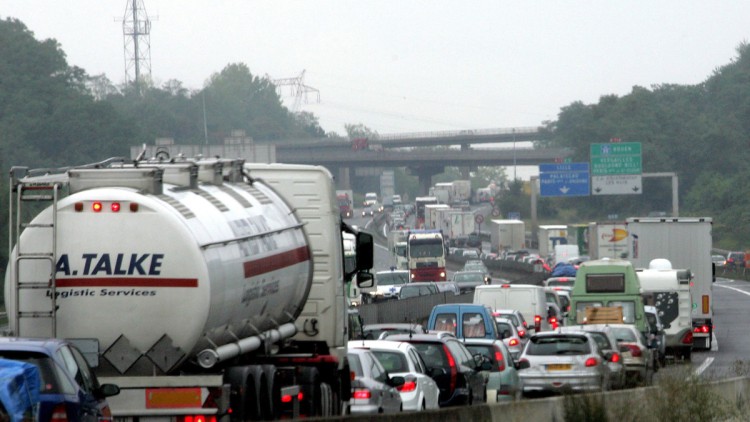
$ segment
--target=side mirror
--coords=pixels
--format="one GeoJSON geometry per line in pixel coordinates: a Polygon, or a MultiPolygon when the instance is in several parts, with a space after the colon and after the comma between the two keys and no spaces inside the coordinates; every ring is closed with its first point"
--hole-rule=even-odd
{"type": "Polygon", "coordinates": [[[357,283],[358,288],[370,288],[374,286],[374,276],[370,273],[364,272],[360,272],[356,274],[357,283]]]}
{"type": "Polygon", "coordinates": [[[373,237],[371,234],[364,232],[357,232],[356,237],[357,271],[366,271],[371,269],[374,264],[374,246],[373,237]]]}
{"type": "Polygon", "coordinates": [[[530,363],[528,360],[522,359],[523,360],[519,360],[516,364],[516,369],[521,370],[530,368],[530,363]]]}
{"type": "Polygon", "coordinates": [[[118,385],[112,384],[101,384],[98,390],[98,395],[105,398],[117,395],[120,393],[120,389],[118,385]]]}

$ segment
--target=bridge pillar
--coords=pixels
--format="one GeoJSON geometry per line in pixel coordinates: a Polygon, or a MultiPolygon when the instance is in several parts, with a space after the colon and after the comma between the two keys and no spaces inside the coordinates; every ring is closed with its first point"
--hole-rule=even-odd
{"type": "Polygon", "coordinates": [[[444,166],[430,166],[428,167],[421,167],[414,169],[412,169],[412,173],[416,173],[418,177],[419,181],[419,195],[424,196],[428,195],[429,189],[432,185],[431,179],[433,175],[439,174],[444,172],[444,166]]]}
{"type": "Polygon", "coordinates": [[[352,189],[351,184],[350,167],[339,167],[337,173],[336,187],[339,189],[352,189]]]}

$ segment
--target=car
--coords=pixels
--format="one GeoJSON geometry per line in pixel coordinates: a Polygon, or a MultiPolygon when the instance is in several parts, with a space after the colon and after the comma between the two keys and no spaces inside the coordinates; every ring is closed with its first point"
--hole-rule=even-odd
{"type": "Polygon", "coordinates": [[[651,385],[653,381],[654,367],[653,349],[648,346],[648,342],[644,334],[631,324],[608,324],[613,330],[616,339],[619,345],[624,347],[620,348],[626,370],[628,384],[632,385],[643,384],[651,385]]]}
{"type": "Polygon", "coordinates": [[[400,270],[392,269],[390,270],[375,272],[375,279],[376,291],[370,293],[372,301],[379,301],[391,299],[397,299],[401,287],[409,282],[410,278],[408,270],[400,270]]]}
{"type": "Polygon", "coordinates": [[[473,291],[475,287],[482,285],[491,284],[491,278],[485,273],[481,271],[461,271],[454,273],[452,281],[457,283],[462,293],[465,293],[473,291]]]}
{"type": "Polygon", "coordinates": [[[59,339],[39,339],[4,337],[0,339],[0,358],[34,364],[39,370],[41,381],[39,395],[39,403],[36,420],[42,422],[64,420],[70,422],[100,420],[112,420],[112,414],[106,398],[119,394],[120,390],[116,384],[100,384],[91,366],[79,349],[70,341],[59,339]]]}
{"type": "Polygon", "coordinates": [[[479,234],[475,232],[469,234],[466,243],[467,246],[472,247],[480,247],[482,243],[481,238],[479,234]]]}
{"type": "Polygon", "coordinates": [[[398,297],[399,300],[404,299],[416,297],[436,294],[439,292],[435,282],[412,282],[402,286],[399,292],[398,297]]]}
{"type": "Polygon", "coordinates": [[[364,340],[371,340],[384,339],[387,335],[400,334],[419,334],[426,333],[422,325],[414,323],[382,323],[380,324],[367,324],[362,326],[363,336],[364,340]]]}
{"type": "Polygon", "coordinates": [[[724,267],[724,271],[737,271],[745,268],[746,263],[745,260],[745,253],[741,251],[732,251],[727,254],[724,267]]]}
{"type": "Polygon", "coordinates": [[[471,259],[466,261],[462,270],[460,271],[481,271],[489,275],[490,272],[485,263],[479,259],[471,259]]]}
{"type": "Polygon", "coordinates": [[[649,327],[648,338],[650,345],[654,348],[656,353],[653,354],[656,361],[654,364],[655,371],[658,371],[658,368],[666,366],[666,334],[660,317],[659,312],[655,306],[650,306],[646,305],[644,308],[649,327]]]}
{"type": "Polygon", "coordinates": [[[514,362],[520,358],[524,345],[515,325],[511,320],[500,317],[495,317],[495,321],[497,328],[498,336],[503,342],[509,351],[514,362]]]}
{"type": "Polygon", "coordinates": [[[371,205],[368,205],[364,207],[362,211],[362,217],[370,216],[374,216],[375,208],[375,207],[371,205]]]}
{"type": "Polygon", "coordinates": [[[525,347],[518,364],[519,374],[523,387],[523,394],[528,395],[535,392],[558,393],[570,391],[578,392],[591,391],[606,391],[610,389],[611,381],[611,375],[606,356],[601,351],[598,344],[590,334],[584,331],[559,332],[558,331],[538,333],[532,336],[525,347]]]}
{"type": "Polygon", "coordinates": [[[711,258],[713,263],[715,264],[716,268],[720,268],[724,266],[726,262],[726,257],[722,255],[712,255],[711,258]]]}
{"type": "Polygon", "coordinates": [[[513,360],[510,353],[502,340],[491,339],[467,338],[463,340],[465,347],[474,355],[480,354],[487,360],[483,363],[481,372],[486,379],[486,385],[485,390],[488,403],[492,403],[517,400],[521,399],[522,391],[520,380],[513,360]]]}
{"type": "Polygon", "coordinates": [[[361,414],[400,413],[403,408],[401,396],[397,388],[405,384],[405,379],[401,377],[390,377],[373,353],[367,349],[354,347],[348,348],[347,357],[353,377],[351,384],[351,394],[349,412],[354,415],[361,414]]]}
{"type": "Polygon", "coordinates": [[[446,281],[442,282],[436,282],[435,285],[437,288],[439,293],[446,293],[454,295],[460,295],[461,291],[459,286],[456,282],[450,281],[446,281]]]}
{"type": "Polygon", "coordinates": [[[575,282],[575,277],[548,277],[544,282],[544,287],[563,287],[572,288],[575,282]]]}
{"type": "Polygon", "coordinates": [[[612,389],[618,389],[626,387],[626,369],[624,365],[622,354],[620,352],[620,348],[612,328],[604,324],[592,324],[590,325],[580,325],[560,327],[558,332],[566,332],[585,331],[591,334],[594,339],[599,345],[600,350],[606,355],[609,354],[607,365],[610,367],[612,384],[612,389]]]}
{"type": "Polygon", "coordinates": [[[435,380],[440,390],[439,401],[439,407],[467,405],[486,402],[485,380],[480,371],[485,360],[481,355],[473,356],[469,350],[452,334],[445,332],[436,332],[424,334],[389,336],[388,340],[408,342],[414,346],[423,360],[431,377],[435,380]]]}
{"type": "Polygon", "coordinates": [[[399,376],[404,378],[405,383],[397,388],[401,396],[403,411],[418,411],[439,408],[438,400],[439,390],[436,382],[428,375],[426,366],[413,345],[409,343],[384,340],[371,340],[369,341],[350,341],[348,345],[349,349],[356,348],[369,349],[375,356],[390,376],[399,376]]]}
{"type": "Polygon", "coordinates": [[[517,310],[507,309],[497,309],[493,312],[493,316],[500,317],[508,319],[516,326],[518,334],[524,344],[528,339],[528,324],[525,320],[524,316],[521,312],[517,310]]]}

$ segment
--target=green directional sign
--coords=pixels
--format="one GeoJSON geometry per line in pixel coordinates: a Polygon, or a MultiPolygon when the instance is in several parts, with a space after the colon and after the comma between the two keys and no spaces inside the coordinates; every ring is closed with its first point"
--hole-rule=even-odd
{"type": "Polygon", "coordinates": [[[620,175],[642,174],[642,151],[640,142],[630,142],[626,143],[616,143],[590,144],[591,172],[591,176],[620,175]]]}

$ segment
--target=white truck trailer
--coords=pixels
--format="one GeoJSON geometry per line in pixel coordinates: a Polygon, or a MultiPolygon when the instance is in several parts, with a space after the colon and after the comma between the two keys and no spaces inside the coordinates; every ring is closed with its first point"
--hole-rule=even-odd
{"type": "Polygon", "coordinates": [[[589,251],[589,255],[591,259],[611,258],[622,259],[627,259],[628,251],[628,232],[625,222],[593,222],[589,224],[588,233],[589,237],[588,241],[589,251]]]}
{"type": "Polygon", "coordinates": [[[539,254],[543,257],[548,257],[554,253],[554,246],[560,244],[567,244],[567,225],[540,225],[538,229],[539,254]]]}
{"type": "Polygon", "coordinates": [[[109,160],[94,167],[70,168],[60,172],[35,172],[19,166],[11,168],[10,249],[5,281],[5,298],[11,336],[54,337],[93,342],[96,347],[88,351],[98,363],[95,371],[101,382],[118,384],[121,394],[108,398],[113,418],[123,421],[162,421],[213,420],[222,422],[280,418],[298,411],[302,415],[334,415],[345,409],[351,390],[347,358],[348,320],[345,283],[355,277],[361,288],[373,283],[365,267],[372,265],[372,236],[356,233],[357,269],[345,274],[343,256],[342,227],[331,174],[321,166],[245,164],[242,160],[181,160],[174,162],[109,160]],[[29,204],[43,201],[50,205],[36,215],[29,204]]]}
{"type": "Polygon", "coordinates": [[[453,183],[449,182],[443,182],[435,184],[432,190],[432,195],[438,198],[439,203],[444,204],[452,204],[455,195],[453,183]]]}
{"type": "Polygon", "coordinates": [[[669,260],[674,268],[689,269],[693,276],[690,291],[692,299],[692,307],[693,349],[710,349],[712,344],[713,325],[712,318],[712,287],[714,279],[713,267],[711,259],[712,237],[711,238],[712,219],[707,217],[695,218],[675,217],[673,218],[629,218],[625,221],[628,232],[628,258],[636,268],[648,268],[652,259],[661,258],[669,260]]]}
{"type": "Polygon", "coordinates": [[[475,214],[471,211],[461,211],[454,209],[447,211],[448,228],[443,232],[448,235],[451,241],[461,237],[466,238],[475,231],[475,214]]]}
{"type": "Polygon", "coordinates": [[[498,253],[509,250],[517,250],[522,249],[525,245],[525,225],[523,221],[519,220],[500,220],[490,220],[490,232],[491,252],[498,253]]]}
{"type": "Polygon", "coordinates": [[[453,202],[455,203],[463,201],[472,201],[472,197],[471,180],[453,180],[454,191],[454,195],[453,202]]]}

